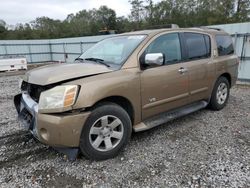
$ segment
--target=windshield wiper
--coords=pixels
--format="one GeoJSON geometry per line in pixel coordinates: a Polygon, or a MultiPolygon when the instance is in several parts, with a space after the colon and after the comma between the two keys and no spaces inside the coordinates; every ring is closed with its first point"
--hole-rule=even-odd
{"type": "Polygon", "coordinates": [[[85,58],[84,60],[97,62],[97,63],[107,66],[105,67],[110,67],[110,65],[109,65],[106,63],[105,63],[103,59],[95,58],[85,58]]]}
{"type": "Polygon", "coordinates": [[[80,62],[84,61],[84,59],[79,57],[74,60],[76,61],[80,61],[80,62]]]}

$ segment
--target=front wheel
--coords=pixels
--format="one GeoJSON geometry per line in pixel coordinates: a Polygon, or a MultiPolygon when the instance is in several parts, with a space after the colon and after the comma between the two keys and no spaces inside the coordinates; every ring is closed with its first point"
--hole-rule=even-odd
{"type": "Polygon", "coordinates": [[[83,128],[80,141],[80,147],[81,151],[87,158],[95,160],[102,160],[110,158],[115,157],[119,152],[128,142],[131,135],[132,129],[131,121],[129,116],[127,112],[123,108],[118,105],[111,103],[105,103],[102,105],[100,105],[92,111],[83,128]]]}
{"type": "Polygon", "coordinates": [[[230,87],[228,79],[224,77],[220,77],[216,82],[214,87],[210,101],[209,106],[212,110],[220,110],[225,107],[226,104],[228,100],[230,91],[230,87]]]}

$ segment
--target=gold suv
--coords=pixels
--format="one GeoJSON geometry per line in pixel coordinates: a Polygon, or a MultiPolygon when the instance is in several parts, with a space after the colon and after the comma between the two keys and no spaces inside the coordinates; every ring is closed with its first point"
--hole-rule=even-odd
{"type": "Polygon", "coordinates": [[[20,83],[21,94],[15,96],[14,101],[20,120],[26,129],[31,131],[40,142],[47,144],[67,154],[70,158],[74,159],[79,151],[88,158],[96,160],[101,160],[113,157],[128,143],[132,131],[137,132],[147,130],[178,117],[183,116],[208,106],[214,110],[220,110],[225,106],[228,100],[230,88],[235,84],[237,78],[239,61],[235,53],[231,38],[226,32],[217,29],[201,28],[194,28],[186,29],[177,28],[173,29],[164,29],[140,31],[122,34],[103,40],[89,49],[76,59],[74,63],[46,66],[29,71],[23,77],[20,83]]]}

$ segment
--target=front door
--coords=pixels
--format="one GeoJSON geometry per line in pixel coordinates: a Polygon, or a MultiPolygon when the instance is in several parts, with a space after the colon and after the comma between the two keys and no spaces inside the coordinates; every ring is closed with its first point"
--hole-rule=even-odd
{"type": "Polygon", "coordinates": [[[167,111],[184,105],[188,103],[188,74],[185,70],[186,63],[182,63],[182,52],[178,33],[170,33],[168,34],[163,34],[152,41],[146,49],[144,55],[150,53],[163,53],[165,57],[164,65],[151,67],[145,67],[141,74],[141,87],[142,119],[145,119],[159,113],[167,111]]]}

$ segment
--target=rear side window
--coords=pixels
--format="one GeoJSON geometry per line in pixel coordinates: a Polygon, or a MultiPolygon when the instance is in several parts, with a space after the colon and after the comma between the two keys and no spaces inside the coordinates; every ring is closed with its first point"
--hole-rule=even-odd
{"type": "Polygon", "coordinates": [[[234,49],[232,39],[229,35],[217,35],[216,38],[217,47],[219,56],[229,55],[234,53],[234,49]]]}
{"type": "Polygon", "coordinates": [[[187,51],[187,55],[189,60],[200,59],[207,58],[211,56],[211,46],[210,37],[207,35],[196,33],[184,33],[186,43],[187,51]]]}

